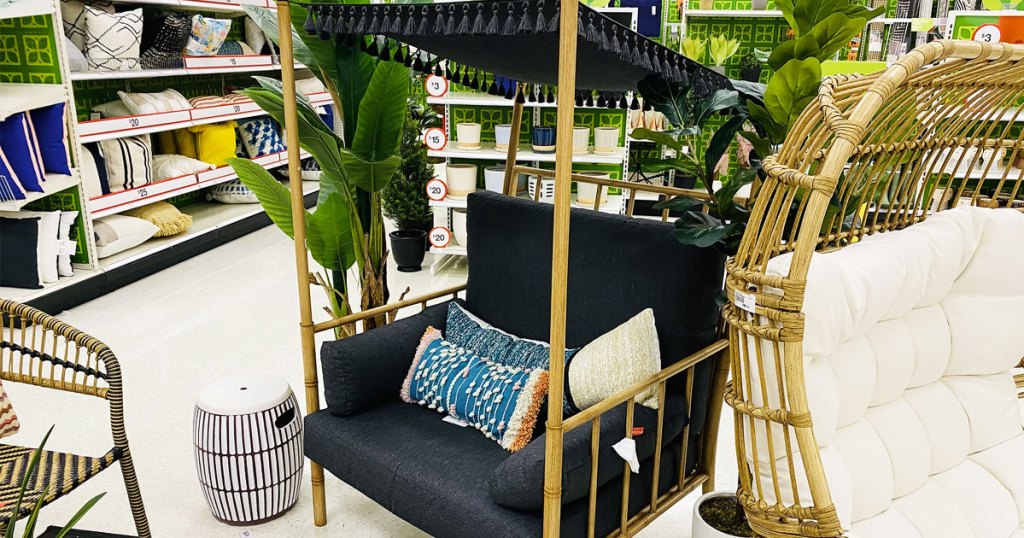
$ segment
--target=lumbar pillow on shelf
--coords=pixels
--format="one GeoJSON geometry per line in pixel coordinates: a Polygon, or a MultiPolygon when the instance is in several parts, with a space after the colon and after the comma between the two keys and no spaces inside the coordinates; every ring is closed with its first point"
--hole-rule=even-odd
{"type": "Polygon", "coordinates": [[[322,81],[315,77],[311,77],[306,79],[298,80],[295,83],[297,93],[304,95],[323,92],[327,90],[322,81]]]}
{"type": "Polygon", "coordinates": [[[128,116],[132,115],[132,113],[121,99],[93,106],[91,109],[92,112],[98,112],[102,118],[112,118],[128,116]]]}
{"type": "Polygon", "coordinates": [[[193,174],[203,171],[211,170],[217,168],[214,165],[182,155],[155,155],[153,158],[153,172],[155,180],[159,180],[193,174]]]}
{"type": "Polygon", "coordinates": [[[65,115],[66,103],[58,103],[53,105],[32,110],[29,113],[28,118],[36,134],[44,171],[50,173],[65,175],[71,175],[68,159],[67,132],[67,124],[65,115]]]}
{"type": "Polygon", "coordinates": [[[232,93],[222,96],[202,96],[190,98],[188,101],[193,108],[198,108],[216,106],[228,104],[249,103],[250,99],[246,96],[239,94],[232,93]]]}
{"type": "Polygon", "coordinates": [[[39,274],[37,253],[38,249],[39,223],[39,218],[12,219],[0,217],[0,286],[35,289],[42,286],[42,281],[39,274]]]}
{"type": "Polygon", "coordinates": [[[26,197],[24,188],[13,171],[12,167],[5,154],[2,147],[0,147],[0,202],[19,200],[25,199],[26,197]]]}
{"type": "Polygon", "coordinates": [[[244,146],[250,158],[281,152],[285,150],[285,146],[277,130],[276,124],[268,117],[242,122],[238,128],[244,146]]]}
{"type": "Polygon", "coordinates": [[[481,357],[467,349],[445,340],[437,329],[429,326],[422,338],[401,391],[403,401],[422,405],[466,422],[500,444],[504,449],[514,452],[526,446],[532,438],[538,413],[548,391],[548,374],[546,370],[504,366],[481,357]]]}
{"type": "Polygon", "coordinates": [[[209,56],[216,55],[221,46],[224,42],[230,29],[232,21],[228,19],[218,19],[208,18],[197,14],[192,19],[191,32],[184,50],[184,55],[195,56],[209,56]]]}
{"type": "MultiPolygon", "coordinates": [[[[237,124],[233,121],[223,123],[194,126],[188,129],[195,137],[195,149],[199,160],[219,166],[227,165],[227,159],[235,157],[236,137],[235,128],[237,124]]],[[[187,154],[182,147],[182,153],[187,154]]]]}
{"type": "MultiPolygon", "coordinates": [[[[653,310],[649,308],[642,311],[632,318],[586,345],[572,356],[566,366],[567,372],[565,391],[567,407],[566,412],[571,414],[595,405],[605,399],[659,372],[661,368],[661,357],[653,310]]],[[[652,387],[633,398],[637,403],[654,409],[658,407],[656,388],[652,387]]]]}
{"type": "Polygon", "coordinates": [[[86,6],[86,28],[87,32],[86,53],[90,69],[104,71],[139,70],[140,44],[143,22],[142,8],[113,14],[86,6]]]}
{"type": "Polygon", "coordinates": [[[20,211],[18,212],[8,212],[0,213],[0,217],[4,217],[12,219],[38,219],[38,244],[35,250],[37,257],[37,264],[40,281],[44,283],[56,282],[59,278],[58,265],[58,260],[60,248],[59,235],[61,211],[20,211]]]}
{"type": "Polygon", "coordinates": [[[72,41],[70,38],[65,37],[65,48],[67,52],[67,59],[70,71],[84,71],[88,70],[88,63],[83,51],[78,48],[72,41]]]}
{"type": "Polygon", "coordinates": [[[131,93],[120,91],[116,92],[131,114],[145,114],[185,110],[191,108],[190,102],[176,90],[169,89],[162,92],[152,93],[131,93]]]}
{"type": "Polygon", "coordinates": [[[143,219],[158,227],[158,230],[153,237],[163,237],[175,235],[187,231],[192,224],[193,220],[191,215],[181,213],[178,208],[169,203],[160,201],[125,212],[126,215],[143,219]]]}
{"type": "Polygon", "coordinates": [[[107,176],[105,162],[100,151],[98,143],[88,143],[82,145],[83,150],[80,154],[80,171],[82,178],[84,191],[86,198],[91,199],[110,193],[107,176]]]}
{"type": "Polygon", "coordinates": [[[112,15],[115,11],[113,2],[97,0],[86,3],[79,0],[61,0],[61,12],[63,23],[64,34],[71,42],[74,48],[81,52],[85,52],[87,40],[86,19],[86,5],[95,9],[112,15]]]}
{"type": "Polygon", "coordinates": [[[263,49],[267,42],[265,35],[257,22],[250,17],[246,17],[244,31],[245,37],[245,41],[252,50],[254,54],[261,54],[263,49]]]}
{"type": "Polygon", "coordinates": [[[154,236],[158,232],[159,228],[146,220],[124,215],[113,215],[94,220],[93,226],[98,258],[105,258],[141,244],[154,236]]]}
{"type": "Polygon", "coordinates": [[[0,143],[11,167],[11,171],[15,174],[20,184],[26,191],[43,192],[44,170],[38,147],[35,132],[24,111],[10,116],[0,123],[0,143]]]}
{"type": "Polygon", "coordinates": [[[137,188],[152,182],[152,152],[148,134],[134,137],[129,137],[99,141],[100,151],[105,162],[108,189],[106,193],[120,192],[124,190],[137,188]]]}
{"type": "Polygon", "coordinates": [[[254,193],[239,180],[235,179],[218,185],[209,190],[208,198],[221,203],[232,204],[241,204],[258,203],[258,199],[254,193]]]}
{"type": "Polygon", "coordinates": [[[58,272],[59,276],[73,276],[72,257],[77,253],[77,242],[71,238],[71,230],[78,217],[78,211],[61,211],[60,221],[58,233],[59,248],[58,263],[58,272]]]}
{"type": "MultiPolygon", "coordinates": [[[[446,339],[456,345],[470,349],[475,353],[503,365],[515,367],[549,369],[550,347],[548,343],[517,337],[490,325],[453,301],[449,305],[446,327],[446,339]]],[[[577,350],[568,348],[565,352],[565,360],[569,359],[577,350]]]]}
{"type": "Polygon", "coordinates": [[[152,42],[147,44],[146,50],[142,52],[140,60],[143,69],[177,68],[182,66],[182,51],[188,41],[191,31],[192,21],[190,16],[178,13],[173,13],[168,15],[161,20],[152,42]]]}

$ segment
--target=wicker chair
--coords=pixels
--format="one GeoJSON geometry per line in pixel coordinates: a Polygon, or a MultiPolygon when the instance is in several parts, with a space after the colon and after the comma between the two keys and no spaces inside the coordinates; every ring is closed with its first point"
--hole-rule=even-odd
{"type": "Polygon", "coordinates": [[[724,313],[729,324],[732,378],[725,391],[726,402],[735,410],[737,459],[741,473],[738,493],[754,532],[767,537],[836,537],[846,533],[836,509],[836,489],[815,435],[821,415],[813,416],[808,394],[818,389],[806,382],[805,305],[815,298],[807,288],[809,266],[822,254],[857,243],[866,236],[905,229],[942,210],[955,206],[1020,207],[1023,168],[1009,165],[1024,156],[1024,131],[1019,129],[1024,95],[1024,46],[938,40],[913,50],[885,71],[873,75],[830,77],[821,86],[818,96],[798,118],[780,152],[764,162],[767,178],[761,187],[737,256],[727,264],[727,288],[733,300],[724,313]],[[789,252],[788,272],[771,272],[768,261],[789,252]]]}
{"type": "MultiPolygon", "coordinates": [[[[0,377],[3,381],[25,383],[41,387],[98,397],[109,401],[114,447],[102,456],[95,457],[44,451],[35,480],[31,481],[22,502],[17,520],[29,514],[45,490],[44,506],[68,493],[116,462],[120,463],[137,531],[141,538],[151,536],[129,448],[124,425],[121,372],[115,356],[105,344],[38,310],[12,301],[0,299],[0,377]]],[[[10,524],[10,504],[17,501],[21,479],[20,473],[35,452],[34,448],[0,445],[0,502],[4,505],[0,512],[0,533],[10,524]]]]}

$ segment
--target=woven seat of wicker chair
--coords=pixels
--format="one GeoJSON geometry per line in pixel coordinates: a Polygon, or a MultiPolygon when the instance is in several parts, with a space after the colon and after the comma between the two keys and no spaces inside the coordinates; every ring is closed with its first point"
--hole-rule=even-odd
{"type": "MultiPolygon", "coordinates": [[[[21,503],[19,517],[23,517],[32,511],[33,507],[46,489],[46,496],[42,505],[48,504],[70,492],[115,462],[120,456],[118,448],[113,448],[101,457],[84,456],[43,450],[34,478],[30,482],[21,503]]],[[[12,509],[11,505],[17,501],[19,495],[22,477],[36,449],[32,448],[6,445],[0,445],[0,530],[4,529],[9,522],[12,509]]]]}

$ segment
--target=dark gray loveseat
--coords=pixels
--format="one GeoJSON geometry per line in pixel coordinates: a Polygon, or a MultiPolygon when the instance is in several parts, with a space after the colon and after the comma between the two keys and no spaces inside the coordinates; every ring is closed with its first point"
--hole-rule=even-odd
{"type": "MultiPolygon", "coordinates": [[[[324,343],[321,354],[327,408],[306,417],[306,455],[330,472],[413,525],[438,537],[496,537],[541,536],[543,490],[544,412],[530,446],[512,455],[477,431],[443,422],[439,412],[399,400],[399,390],[426,326],[444,329],[447,302],[386,326],[347,339],[324,343]]],[[[579,210],[572,210],[567,321],[567,347],[582,346],[648,307],[654,308],[663,362],[665,367],[716,341],[719,316],[714,297],[722,285],[724,257],[712,250],[681,246],[673,237],[671,224],[579,210]]],[[[552,206],[481,191],[469,197],[469,274],[465,303],[470,311],[494,325],[521,337],[548,340],[552,206]]],[[[694,370],[693,403],[687,405],[682,377],[668,384],[660,478],[661,492],[679,481],[680,437],[688,423],[687,474],[709,471],[701,451],[711,398],[714,361],[708,359],[694,370]]],[[[567,433],[564,440],[562,537],[586,536],[590,474],[591,429],[589,424],[567,433]]],[[[619,526],[623,463],[609,447],[625,435],[624,404],[602,416],[596,536],[604,536],[619,526]]],[[[637,439],[642,472],[631,477],[630,514],[637,512],[650,501],[656,420],[654,411],[636,405],[635,425],[646,429],[637,439]]]]}

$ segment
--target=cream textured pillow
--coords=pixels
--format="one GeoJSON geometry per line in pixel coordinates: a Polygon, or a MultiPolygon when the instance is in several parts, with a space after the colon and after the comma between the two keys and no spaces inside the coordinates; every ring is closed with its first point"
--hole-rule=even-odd
{"type": "Polygon", "coordinates": [[[122,215],[112,215],[107,217],[96,219],[93,223],[93,227],[98,258],[102,259],[132,248],[141,244],[153,237],[158,230],[157,226],[143,219],[122,215]]]}
{"type": "MultiPolygon", "coordinates": [[[[660,351],[653,310],[648,308],[614,329],[596,339],[579,350],[568,363],[567,396],[578,410],[583,410],[626,388],[655,374],[661,369],[660,351]]],[[[644,406],[657,409],[658,405],[656,389],[653,387],[635,396],[635,401],[644,406]]]]}
{"type": "Polygon", "coordinates": [[[143,12],[141,8],[113,14],[86,6],[86,54],[90,70],[111,71],[140,70],[140,50],[143,22],[143,12]]]}
{"type": "MultiPolygon", "coordinates": [[[[80,0],[61,0],[60,6],[64,32],[67,37],[78,51],[84,52],[86,47],[86,4],[80,0]]],[[[116,12],[112,2],[95,0],[88,3],[89,7],[111,14],[116,12]]]]}
{"type": "Polygon", "coordinates": [[[120,91],[116,92],[128,110],[134,115],[185,110],[192,108],[190,102],[176,90],[169,89],[162,92],[154,93],[131,93],[120,91]]]}
{"type": "Polygon", "coordinates": [[[153,168],[154,180],[159,180],[183,176],[197,173],[203,171],[215,169],[215,165],[182,155],[155,155],[153,158],[153,168]]]}

